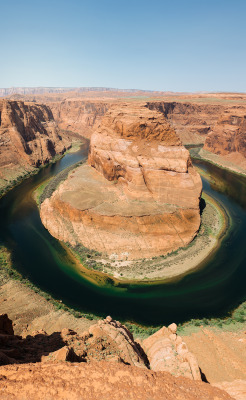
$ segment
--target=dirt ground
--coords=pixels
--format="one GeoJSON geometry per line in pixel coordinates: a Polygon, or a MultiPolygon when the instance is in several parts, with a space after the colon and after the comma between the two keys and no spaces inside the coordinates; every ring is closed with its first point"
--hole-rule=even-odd
{"type": "Polygon", "coordinates": [[[15,334],[26,336],[28,334],[38,330],[43,329],[49,334],[63,329],[68,327],[79,333],[83,332],[96,322],[96,321],[83,318],[76,318],[71,314],[63,310],[56,310],[55,306],[53,305],[40,295],[20,282],[12,280],[9,280],[0,286],[0,314],[7,313],[10,319],[13,321],[15,334]]]}

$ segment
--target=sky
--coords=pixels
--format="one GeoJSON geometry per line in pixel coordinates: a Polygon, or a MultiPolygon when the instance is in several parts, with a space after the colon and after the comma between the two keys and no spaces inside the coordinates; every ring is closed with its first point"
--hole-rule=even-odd
{"type": "Polygon", "coordinates": [[[10,0],[0,0],[1,23],[0,74],[0,87],[34,87],[38,86],[53,87],[110,87],[114,88],[188,92],[201,91],[227,91],[246,92],[246,0],[123,0],[10,0]]]}

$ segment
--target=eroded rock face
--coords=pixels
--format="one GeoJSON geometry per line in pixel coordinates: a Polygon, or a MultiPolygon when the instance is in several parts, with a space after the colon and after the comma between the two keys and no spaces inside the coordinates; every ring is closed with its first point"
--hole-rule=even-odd
{"type": "Polygon", "coordinates": [[[168,328],[164,327],[146,339],[141,343],[144,350],[147,354],[151,369],[155,371],[167,371],[172,373],[172,375],[179,376],[184,376],[196,380],[201,380],[201,376],[197,360],[194,355],[189,351],[185,342],[183,342],[182,338],[176,334],[177,328],[176,324],[171,324],[168,328]]]}
{"type": "Polygon", "coordinates": [[[175,129],[177,134],[181,139],[183,144],[203,144],[206,139],[207,135],[213,128],[221,114],[225,111],[226,107],[222,105],[206,104],[195,104],[183,102],[150,102],[147,106],[151,109],[156,109],[163,113],[164,115],[175,129]]]}
{"type": "Polygon", "coordinates": [[[108,102],[84,100],[70,100],[66,100],[59,102],[50,102],[49,106],[52,111],[55,120],[58,125],[59,129],[67,131],[71,131],[79,134],[87,138],[90,137],[96,124],[100,121],[101,117],[105,114],[109,106],[108,102]]]}
{"type": "Polygon", "coordinates": [[[112,106],[103,119],[97,130],[92,136],[88,162],[90,166],[84,166],[77,168],[49,199],[45,200],[41,207],[41,217],[44,224],[53,236],[75,245],[81,243],[87,248],[94,249],[116,259],[134,259],[164,254],[188,244],[194,237],[199,229],[200,221],[199,204],[202,186],[200,177],[192,167],[188,151],[181,144],[180,140],[162,114],[157,111],[150,110],[143,104],[123,104],[112,106]]]}
{"type": "MultiPolygon", "coordinates": [[[[0,326],[4,329],[4,333],[0,332],[0,398],[4,400],[43,399],[79,400],[84,398],[88,400],[105,399],[146,399],[193,400],[227,400],[232,399],[227,393],[207,384],[182,377],[176,378],[160,369],[156,369],[157,372],[148,370],[148,360],[140,344],[136,342],[126,327],[109,316],[105,319],[90,327],[88,332],[79,335],[74,331],[67,328],[49,335],[43,330],[37,331],[25,338],[12,334],[12,323],[5,314],[0,316],[0,326]]],[[[155,342],[162,337],[164,331],[171,335],[176,335],[176,324],[171,324],[168,329],[164,327],[154,335],[143,342],[149,352],[155,342]]],[[[162,354],[167,344],[162,342],[162,354]]]]}
{"type": "Polygon", "coordinates": [[[150,109],[158,110],[164,114],[164,115],[175,129],[183,144],[198,145],[204,145],[204,149],[220,156],[227,161],[246,169],[246,143],[245,139],[246,131],[245,125],[246,117],[246,109],[243,103],[238,105],[226,104],[204,104],[180,102],[166,102],[151,102],[147,103],[150,109]]]}
{"type": "Polygon", "coordinates": [[[204,149],[216,154],[223,156],[227,159],[240,164],[246,168],[246,113],[238,112],[234,113],[228,112],[225,113],[219,118],[217,123],[207,137],[204,145],[204,149]]]}
{"type": "Polygon", "coordinates": [[[181,144],[180,140],[165,118],[158,112],[149,109],[145,106],[135,106],[126,104],[119,107],[112,107],[105,116],[100,126],[92,136],[88,163],[103,175],[109,181],[117,180],[118,183],[124,186],[124,191],[129,198],[141,199],[149,199],[181,207],[198,208],[201,190],[201,183],[199,175],[192,169],[189,153],[181,144]]]}
{"type": "Polygon", "coordinates": [[[52,159],[55,155],[64,151],[66,142],[59,135],[58,129],[53,117],[51,110],[46,105],[29,104],[19,101],[14,101],[0,100],[0,180],[10,181],[25,172],[31,171],[33,168],[45,163],[52,159]]]}
{"type": "Polygon", "coordinates": [[[135,342],[133,336],[125,326],[109,317],[104,320],[100,320],[97,324],[91,326],[88,332],[79,334],[70,329],[64,329],[60,332],[55,332],[49,335],[43,330],[34,332],[24,338],[14,334],[12,324],[6,314],[0,316],[0,365],[28,363],[29,362],[42,362],[59,361],[82,362],[102,361],[102,360],[133,365],[143,368],[148,368],[148,360],[140,345],[135,342]]]}

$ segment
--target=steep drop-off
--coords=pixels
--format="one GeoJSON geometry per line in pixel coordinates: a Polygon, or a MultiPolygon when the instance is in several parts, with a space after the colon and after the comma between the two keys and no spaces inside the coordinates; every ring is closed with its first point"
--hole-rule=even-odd
{"type": "Polygon", "coordinates": [[[216,154],[222,156],[229,161],[233,162],[241,166],[246,169],[246,112],[237,112],[239,111],[233,113],[231,112],[224,113],[218,120],[216,124],[212,130],[207,137],[204,145],[204,149],[216,154]]]}
{"type": "Polygon", "coordinates": [[[203,144],[208,134],[216,123],[220,115],[225,110],[225,106],[221,105],[205,104],[199,104],[176,102],[150,102],[147,106],[151,109],[157,109],[164,114],[164,115],[175,129],[183,144],[203,144]]]}
{"type": "Polygon", "coordinates": [[[35,168],[51,160],[55,155],[64,152],[67,141],[59,135],[59,131],[55,122],[51,111],[48,106],[36,104],[30,104],[22,102],[2,100],[0,103],[0,184],[3,189],[15,179],[31,171],[35,168]]]}
{"type": "Polygon", "coordinates": [[[199,203],[202,186],[200,177],[192,167],[188,151],[182,145],[174,130],[160,112],[148,109],[145,104],[132,104],[126,103],[112,106],[102,120],[95,133],[92,135],[88,165],[77,168],[49,199],[45,200],[41,207],[41,217],[44,224],[54,237],[74,245],[81,243],[87,248],[99,251],[113,259],[132,259],[150,257],[166,253],[188,244],[194,237],[199,229],[200,221],[199,203]]]}

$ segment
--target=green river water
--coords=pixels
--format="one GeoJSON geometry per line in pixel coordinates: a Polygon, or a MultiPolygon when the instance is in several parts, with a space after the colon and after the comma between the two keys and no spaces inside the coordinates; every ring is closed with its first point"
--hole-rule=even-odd
{"type": "Polygon", "coordinates": [[[63,303],[78,310],[95,314],[101,316],[109,315],[122,321],[130,321],[148,325],[168,324],[173,321],[182,322],[192,318],[215,317],[222,317],[246,299],[246,242],[245,238],[246,228],[246,179],[205,162],[196,162],[199,166],[217,179],[222,184],[212,187],[207,180],[203,178],[204,191],[212,196],[229,210],[232,222],[232,226],[216,252],[200,269],[188,274],[181,279],[159,284],[120,284],[109,278],[105,280],[102,286],[96,285],[78,272],[74,266],[74,262],[57,240],[53,238],[43,226],[40,219],[38,209],[32,197],[32,193],[35,187],[50,177],[55,175],[65,168],[87,158],[87,150],[86,146],[75,153],[67,154],[55,164],[42,169],[38,174],[26,180],[0,200],[0,239],[11,252],[14,266],[20,273],[43,290],[49,293],[56,299],[61,299],[63,303]]]}

